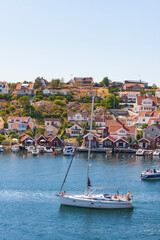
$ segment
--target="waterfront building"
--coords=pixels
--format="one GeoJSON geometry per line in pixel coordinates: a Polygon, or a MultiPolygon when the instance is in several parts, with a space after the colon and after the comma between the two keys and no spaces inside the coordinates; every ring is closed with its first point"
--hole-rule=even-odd
{"type": "Polygon", "coordinates": [[[139,147],[146,149],[149,149],[154,147],[154,142],[153,138],[149,137],[143,137],[145,138],[141,138],[139,141],[138,139],[138,143],[139,147]]]}
{"type": "Polygon", "coordinates": [[[84,141],[84,146],[88,148],[89,146],[89,137],[91,137],[91,148],[96,148],[98,145],[98,136],[93,133],[90,135],[90,133],[87,134],[83,137],[84,141]]]}
{"type": "Polygon", "coordinates": [[[31,117],[22,117],[16,116],[12,116],[8,118],[8,130],[11,131],[9,130],[14,130],[16,134],[20,134],[29,129],[33,130],[35,126],[35,124],[33,120],[32,121],[31,117]]]}

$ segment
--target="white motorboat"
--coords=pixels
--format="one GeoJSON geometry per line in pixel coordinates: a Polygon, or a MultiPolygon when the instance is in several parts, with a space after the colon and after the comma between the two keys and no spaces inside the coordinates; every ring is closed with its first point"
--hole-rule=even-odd
{"type": "Polygon", "coordinates": [[[75,148],[71,146],[65,146],[63,150],[63,155],[74,155],[75,148]]]}
{"type": "Polygon", "coordinates": [[[144,150],[140,148],[140,150],[139,148],[136,152],[136,156],[144,156],[144,152],[146,152],[144,150]]]}
{"type": "Polygon", "coordinates": [[[29,146],[27,149],[28,154],[29,153],[33,153],[32,152],[34,148],[34,146],[29,146]]]}
{"type": "Polygon", "coordinates": [[[47,146],[48,147],[45,147],[44,151],[45,149],[45,153],[53,153],[53,151],[51,147],[47,146]]]}
{"type": "Polygon", "coordinates": [[[1,144],[0,146],[0,152],[3,152],[4,150],[3,146],[1,144]]]}
{"type": "Polygon", "coordinates": [[[44,153],[45,152],[45,148],[42,146],[38,146],[39,153],[44,153]]]}
{"type": "Polygon", "coordinates": [[[156,149],[153,153],[153,156],[160,156],[160,149],[156,149]]]}
{"type": "Polygon", "coordinates": [[[143,171],[141,174],[141,179],[144,180],[159,180],[160,178],[160,170],[154,169],[148,169],[147,171],[143,171]]]}
{"type": "Polygon", "coordinates": [[[39,155],[39,151],[37,147],[34,147],[32,151],[32,155],[35,156],[39,155]]]}
{"type": "Polygon", "coordinates": [[[12,145],[12,152],[18,152],[20,149],[18,144],[14,144],[16,145],[12,145]]]}
{"type": "Polygon", "coordinates": [[[90,130],[89,141],[88,156],[87,173],[87,177],[85,194],[81,195],[69,195],[65,193],[67,192],[62,192],[62,189],[66,180],[67,176],[73,160],[74,156],[75,155],[73,155],[70,163],[65,177],[62,185],[58,195],[60,200],[60,204],[63,205],[77,207],[93,208],[102,209],[120,209],[133,208],[132,199],[128,196],[130,195],[119,197],[121,196],[115,194],[114,196],[106,194],[93,194],[93,192],[97,189],[109,189],[107,188],[96,188],[91,186],[91,183],[89,177],[90,158],[91,148],[91,139],[92,127],[93,113],[94,97],[92,97],[92,106],[91,117],[90,130]]]}

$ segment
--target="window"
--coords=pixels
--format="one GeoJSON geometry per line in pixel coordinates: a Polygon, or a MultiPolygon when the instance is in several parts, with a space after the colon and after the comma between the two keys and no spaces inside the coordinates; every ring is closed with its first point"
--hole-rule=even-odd
{"type": "Polygon", "coordinates": [[[152,129],[152,133],[154,131],[153,127],[152,129]]]}

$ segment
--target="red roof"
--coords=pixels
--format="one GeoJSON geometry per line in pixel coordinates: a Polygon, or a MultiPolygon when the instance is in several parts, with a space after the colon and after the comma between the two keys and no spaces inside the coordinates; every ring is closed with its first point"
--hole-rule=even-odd
{"type": "Polygon", "coordinates": [[[152,106],[157,106],[157,98],[155,97],[139,96],[137,96],[137,103],[138,105],[142,105],[142,101],[145,99],[149,99],[153,101],[152,106]]]}

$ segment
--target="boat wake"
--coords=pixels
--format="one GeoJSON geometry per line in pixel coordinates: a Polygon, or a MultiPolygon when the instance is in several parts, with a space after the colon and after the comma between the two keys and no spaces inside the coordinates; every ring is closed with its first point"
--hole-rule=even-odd
{"type": "Polygon", "coordinates": [[[48,199],[49,200],[53,200],[57,197],[55,197],[55,192],[44,192],[38,191],[40,192],[23,191],[5,190],[1,190],[0,193],[0,201],[17,201],[24,200],[31,201],[40,200],[44,201],[48,199]]]}

